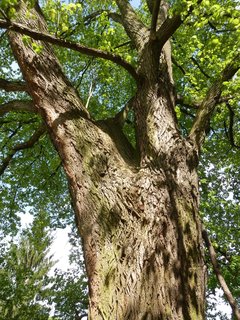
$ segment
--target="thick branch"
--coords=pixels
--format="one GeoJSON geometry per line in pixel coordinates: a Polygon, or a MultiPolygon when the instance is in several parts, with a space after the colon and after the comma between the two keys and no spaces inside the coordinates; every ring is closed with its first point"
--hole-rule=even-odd
{"type": "Polygon", "coordinates": [[[157,38],[158,38],[160,42],[160,46],[163,47],[163,46],[181,25],[183,22],[181,15],[176,15],[171,18],[167,18],[163,24],[161,26],[157,32],[157,38]]]}
{"type": "MultiPolygon", "coordinates": [[[[164,45],[176,31],[181,25],[184,21],[192,12],[194,8],[195,7],[191,6],[184,18],[179,14],[174,15],[172,18],[167,18],[160,27],[157,32],[157,37],[160,43],[160,45],[161,49],[164,45]]],[[[196,4],[200,4],[202,1],[203,0],[199,0],[196,4]]]]}
{"type": "Polygon", "coordinates": [[[225,68],[218,79],[214,82],[211,88],[210,88],[206,97],[201,104],[199,108],[194,122],[191,130],[189,136],[197,145],[199,150],[205,138],[205,130],[208,126],[212,113],[215,107],[219,102],[220,97],[222,90],[222,85],[224,81],[229,81],[240,68],[239,61],[239,53],[225,68]]]}
{"type": "Polygon", "coordinates": [[[151,14],[153,10],[153,0],[146,0],[147,5],[150,12],[151,14]]]}
{"type": "Polygon", "coordinates": [[[2,175],[7,167],[14,156],[18,151],[30,148],[34,146],[34,145],[45,132],[46,130],[46,128],[44,124],[42,124],[34,133],[27,142],[20,143],[14,146],[5,159],[3,159],[2,163],[0,166],[0,175],[2,175]]]}
{"type": "Polygon", "coordinates": [[[0,106],[0,116],[2,116],[9,112],[13,112],[11,111],[18,112],[30,112],[37,113],[37,110],[32,100],[14,100],[1,105],[0,106]]]}
{"type": "Polygon", "coordinates": [[[155,0],[152,12],[151,29],[151,36],[154,37],[155,37],[157,25],[158,18],[160,6],[161,0],[155,0]]]}
{"type": "Polygon", "coordinates": [[[235,316],[237,320],[240,320],[240,311],[237,305],[237,303],[228,287],[224,278],[222,275],[219,264],[218,264],[216,252],[215,251],[213,245],[212,245],[207,233],[206,230],[203,230],[202,234],[206,245],[209,251],[210,257],[213,267],[214,272],[216,276],[221,287],[222,288],[226,298],[231,306],[232,309],[235,316]]]}
{"type": "Polygon", "coordinates": [[[25,83],[26,82],[20,81],[11,81],[0,78],[0,89],[2,89],[8,92],[13,91],[11,92],[20,91],[27,91],[27,87],[25,83]]]}
{"type": "Polygon", "coordinates": [[[117,5],[121,13],[122,19],[122,23],[125,29],[127,34],[134,44],[134,45],[137,50],[141,50],[145,43],[148,38],[149,33],[148,29],[138,17],[136,13],[128,1],[124,0],[116,0],[117,5]]]}
{"type": "Polygon", "coordinates": [[[91,56],[108,60],[113,62],[121,66],[127,70],[131,74],[133,78],[137,79],[137,75],[135,70],[133,66],[125,61],[121,56],[108,52],[94,48],[90,48],[85,46],[68,40],[56,38],[56,37],[47,33],[34,30],[31,29],[18,23],[7,21],[0,19],[0,27],[23,34],[27,35],[36,40],[44,41],[56,45],[77,51],[83,54],[91,56]]]}

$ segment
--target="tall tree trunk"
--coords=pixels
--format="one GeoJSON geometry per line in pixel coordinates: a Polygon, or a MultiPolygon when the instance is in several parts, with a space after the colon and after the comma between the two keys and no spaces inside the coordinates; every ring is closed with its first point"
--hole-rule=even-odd
{"type": "MultiPolygon", "coordinates": [[[[174,319],[183,320],[204,319],[204,303],[205,275],[202,251],[201,225],[198,216],[198,182],[196,170],[198,159],[197,154],[190,142],[180,137],[175,123],[172,92],[170,86],[162,86],[167,81],[150,75],[138,84],[138,90],[134,103],[141,158],[140,162],[118,126],[111,126],[111,121],[96,123],[90,119],[77,94],[64,75],[50,46],[45,44],[41,54],[36,54],[29,45],[24,45],[21,35],[11,32],[9,34],[13,51],[20,66],[35,104],[46,123],[53,142],[62,159],[64,168],[67,175],[78,226],[82,239],[88,277],[90,297],[89,318],[94,320],[101,319],[135,320],[142,319],[174,319]]],[[[34,18],[25,21],[26,9],[22,4],[17,20],[36,29],[44,30],[45,26],[41,14],[34,12],[34,18]]],[[[148,71],[153,70],[150,59],[145,59],[145,63],[149,62],[148,71]]]]}

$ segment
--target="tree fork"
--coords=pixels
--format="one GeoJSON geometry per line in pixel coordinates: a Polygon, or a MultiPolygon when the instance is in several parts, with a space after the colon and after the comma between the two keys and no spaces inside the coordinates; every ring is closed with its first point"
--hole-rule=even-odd
{"type": "MultiPolygon", "coordinates": [[[[20,35],[11,31],[9,35],[13,51],[18,61],[35,105],[45,121],[53,142],[62,160],[67,176],[78,225],[82,238],[90,291],[90,319],[117,319],[122,320],[155,319],[204,320],[205,271],[202,250],[201,226],[198,215],[198,183],[196,169],[198,161],[194,148],[190,143],[179,136],[173,112],[173,101],[161,91],[152,91],[153,85],[141,87],[142,93],[137,92],[138,114],[146,107],[145,118],[139,118],[139,129],[143,129],[152,147],[142,153],[149,161],[142,161],[140,166],[134,158],[130,160],[124,140],[116,135],[112,135],[100,125],[91,120],[78,95],[64,75],[48,43],[41,43],[44,49],[38,56],[30,46],[25,46],[20,35]]],[[[26,22],[24,4],[17,13],[17,19],[28,26],[45,30],[45,22],[32,8],[35,18],[26,22]]]]}

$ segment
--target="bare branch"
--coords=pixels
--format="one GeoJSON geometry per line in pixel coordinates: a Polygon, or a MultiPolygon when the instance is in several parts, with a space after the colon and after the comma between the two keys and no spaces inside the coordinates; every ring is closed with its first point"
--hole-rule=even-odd
{"type": "Polygon", "coordinates": [[[214,272],[222,289],[224,293],[226,298],[231,306],[233,312],[237,320],[240,320],[240,311],[237,305],[237,303],[228,287],[224,278],[222,275],[219,264],[218,265],[217,256],[215,250],[209,238],[206,229],[202,231],[203,238],[207,247],[209,251],[210,257],[212,264],[214,272]]]}
{"type": "Polygon", "coordinates": [[[135,69],[132,65],[128,63],[120,56],[116,54],[93,48],[90,48],[85,46],[68,40],[57,38],[54,36],[47,33],[41,32],[35,30],[31,30],[31,29],[18,23],[6,21],[0,19],[0,28],[6,28],[9,30],[17,32],[21,34],[27,35],[36,40],[44,41],[56,45],[70,49],[81,53],[87,55],[108,60],[113,62],[121,66],[127,70],[131,74],[133,78],[138,79],[135,69]]]}
{"type": "Polygon", "coordinates": [[[0,79],[0,89],[2,89],[8,92],[12,91],[13,92],[17,91],[21,92],[23,91],[27,91],[27,86],[25,82],[21,81],[11,81],[1,78],[0,79]]]}
{"type": "Polygon", "coordinates": [[[134,44],[134,45],[137,50],[141,50],[145,43],[148,38],[149,32],[148,28],[147,28],[139,18],[133,8],[127,0],[116,0],[117,5],[121,13],[122,21],[122,23],[124,27],[127,34],[134,44]]]}
{"type": "Polygon", "coordinates": [[[232,61],[225,68],[222,72],[217,80],[213,84],[209,90],[207,95],[203,101],[202,101],[201,105],[198,110],[196,117],[189,135],[189,138],[193,140],[197,144],[198,148],[200,148],[205,138],[205,130],[208,126],[213,111],[215,107],[219,102],[222,90],[222,85],[224,81],[229,81],[240,68],[239,60],[240,56],[238,53],[232,61]]]}
{"type": "Polygon", "coordinates": [[[37,113],[37,110],[32,100],[14,100],[1,105],[0,106],[0,116],[2,116],[9,112],[13,112],[11,111],[18,112],[30,112],[37,113]]]}
{"type": "Polygon", "coordinates": [[[10,162],[14,156],[18,151],[30,148],[34,146],[34,145],[45,132],[46,130],[46,128],[44,124],[42,124],[26,142],[20,143],[14,146],[7,156],[7,157],[4,158],[1,165],[0,166],[0,175],[2,175],[6,169],[10,162]]]}

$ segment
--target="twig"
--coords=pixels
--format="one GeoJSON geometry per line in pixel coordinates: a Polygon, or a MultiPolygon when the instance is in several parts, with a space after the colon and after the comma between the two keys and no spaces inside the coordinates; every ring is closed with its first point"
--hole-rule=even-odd
{"type": "Polygon", "coordinates": [[[198,61],[193,57],[191,57],[191,59],[195,65],[196,65],[204,76],[209,79],[211,78],[203,69],[200,65],[198,61]]]}
{"type": "Polygon", "coordinates": [[[206,230],[203,230],[202,233],[203,238],[207,247],[209,251],[210,257],[213,267],[214,272],[216,276],[221,287],[222,288],[226,298],[231,306],[233,312],[237,320],[240,320],[240,311],[237,305],[237,303],[228,287],[224,278],[221,272],[220,267],[217,260],[217,256],[214,248],[209,238],[206,230]]]}
{"type": "Polygon", "coordinates": [[[46,128],[44,124],[42,124],[34,133],[30,138],[30,139],[24,142],[18,144],[14,146],[7,156],[3,159],[2,164],[0,167],[0,175],[2,175],[8,166],[10,162],[14,156],[18,151],[30,148],[34,146],[34,145],[45,132],[46,130],[46,128]]]}
{"type": "Polygon", "coordinates": [[[240,149],[240,146],[235,143],[234,134],[234,129],[233,131],[234,123],[234,118],[235,114],[232,108],[228,102],[227,101],[226,105],[229,111],[229,126],[228,135],[231,145],[236,148],[240,149]]]}

